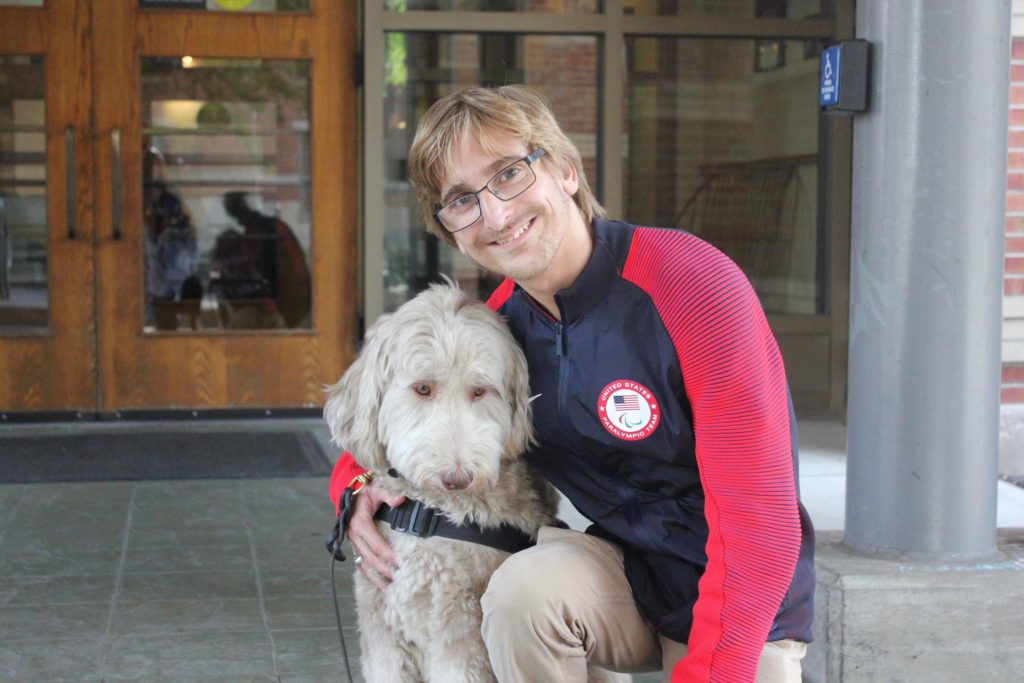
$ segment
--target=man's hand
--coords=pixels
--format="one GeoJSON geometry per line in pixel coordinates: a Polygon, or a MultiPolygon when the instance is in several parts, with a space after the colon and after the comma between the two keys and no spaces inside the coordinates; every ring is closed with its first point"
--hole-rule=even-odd
{"type": "Polygon", "coordinates": [[[404,496],[388,492],[371,483],[362,488],[356,497],[355,508],[349,525],[348,536],[355,557],[362,557],[362,562],[357,566],[380,590],[385,591],[393,578],[393,569],[397,567],[397,559],[391,547],[378,531],[373,517],[382,503],[395,507],[401,505],[405,500],[404,496]]]}

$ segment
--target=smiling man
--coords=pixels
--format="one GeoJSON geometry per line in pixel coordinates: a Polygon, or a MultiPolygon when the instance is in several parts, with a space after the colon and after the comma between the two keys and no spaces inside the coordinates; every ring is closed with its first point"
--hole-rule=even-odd
{"type": "MultiPolygon", "coordinates": [[[[501,682],[586,681],[588,663],[620,671],[664,670],[664,681],[800,682],[802,659],[811,636],[813,588],[813,529],[797,495],[795,424],[781,356],[750,283],[727,257],[689,233],[606,220],[586,181],[579,153],[558,125],[546,102],[523,86],[461,91],[439,101],[423,116],[410,152],[410,172],[429,230],[485,268],[507,277],[488,303],[505,317],[528,359],[537,443],[525,458],[564,493],[593,524],[585,533],[555,528],[542,529],[536,546],[511,556],[494,575],[483,599],[483,634],[495,673],[501,682]]],[[[382,501],[394,505],[371,482],[358,498],[349,533],[361,569],[384,587],[393,571],[393,556],[373,526],[372,515],[382,501]]],[[[335,501],[357,470],[346,454],[335,469],[331,495],[335,501]]]]}

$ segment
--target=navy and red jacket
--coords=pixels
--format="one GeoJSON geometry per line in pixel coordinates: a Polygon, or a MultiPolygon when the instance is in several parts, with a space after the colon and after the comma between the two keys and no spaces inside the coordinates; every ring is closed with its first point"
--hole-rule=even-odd
{"type": "MultiPolygon", "coordinates": [[[[555,296],[561,319],[556,320],[509,279],[494,292],[488,304],[506,318],[528,361],[537,445],[524,457],[594,523],[587,531],[614,541],[624,549],[625,571],[638,605],[662,635],[689,645],[686,657],[675,666],[672,681],[754,681],[764,642],[790,638],[810,643],[814,584],[813,529],[798,495],[795,421],[781,356],[754,291],[738,267],[718,250],[687,232],[595,220],[593,254],[577,281],[555,296]]],[[[330,493],[335,500],[357,470],[348,455],[336,467],[330,493]]]]}

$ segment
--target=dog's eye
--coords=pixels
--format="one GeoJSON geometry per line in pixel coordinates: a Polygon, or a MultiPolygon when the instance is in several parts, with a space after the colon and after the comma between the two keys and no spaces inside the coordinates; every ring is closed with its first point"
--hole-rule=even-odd
{"type": "Polygon", "coordinates": [[[482,398],[486,395],[487,391],[485,387],[474,387],[471,392],[471,397],[475,400],[482,398]]]}
{"type": "Polygon", "coordinates": [[[427,398],[431,397],[432,393],[432,385],[425,383],[413,384],[412,388],[419,396],[427,398]]]}

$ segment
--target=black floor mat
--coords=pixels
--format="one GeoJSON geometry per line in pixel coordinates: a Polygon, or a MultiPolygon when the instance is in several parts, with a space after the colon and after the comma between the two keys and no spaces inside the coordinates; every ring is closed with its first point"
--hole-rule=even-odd
{"type": "Polygon", "coordinates": [[[126,480],[295,477],[324,475],[330,473],[330,464],[314,436],[304,431],[247,432],[159,431],[153,432],[11,437],[0,438],[0,483],[11,483],[126,480]]]}

